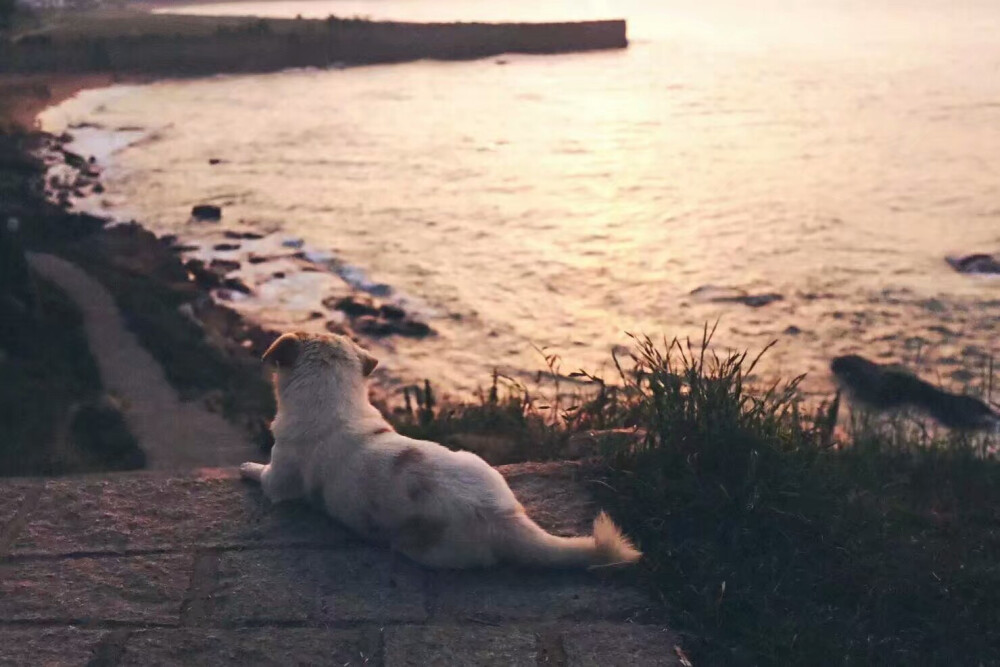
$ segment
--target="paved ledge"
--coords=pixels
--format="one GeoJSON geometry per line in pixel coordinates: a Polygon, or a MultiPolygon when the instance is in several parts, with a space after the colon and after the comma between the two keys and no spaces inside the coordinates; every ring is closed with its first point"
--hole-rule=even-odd
{"type": "MultiPolygon", "coordinates": [[[[181,475],[148,472],[42,480],[24,479],[0,481],[0,665],[286,665],[290,664],[341,665],[676,665],[676,637],[657,622],[650,599],[627,584],[627,574],[500,569],[472,572],[436,572],[423,569],[384,549],[369,546],[321,514],[297,503],[271,506],[256,487],[240,481],[233,469],[207,469],[181,475]]],[[[597,510],[587,493],[576,463],[511,465],[499,468],[530,513],[547,529],[564,535],[586,531],[597,510]]]]}

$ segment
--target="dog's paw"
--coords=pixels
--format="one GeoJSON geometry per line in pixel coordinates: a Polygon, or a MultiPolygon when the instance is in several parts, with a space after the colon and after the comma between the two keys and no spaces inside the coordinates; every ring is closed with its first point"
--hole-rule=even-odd
{"type": "Polygon", "coordinates": [[[265,466],[261,464],[252,462],[244,462],[239,468],[241,477],[247,479],[259,482],[261,478],[265,466]]]}

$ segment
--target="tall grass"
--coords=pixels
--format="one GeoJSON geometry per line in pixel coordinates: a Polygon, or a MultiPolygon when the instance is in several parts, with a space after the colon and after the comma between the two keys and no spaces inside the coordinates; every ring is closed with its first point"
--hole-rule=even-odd
{"type": "Polygon", "coordinates": [[[1000,470],[984,438],[963,434],[936,436],[906,420],[852,413],[845,429],[835,431],[838,399],[805,413],[797,388],[801,378],[755,390],[747,384],[757,360],[735,352],[721,357],[710,351],[710,333],[699,344],[637,340],[634,373],[622,374],[627,418],[646,427],[646,437],[634,446],[607,452],[604,462],[609,488],[604,498],[647,553],[644,577],[661,596],[677,625],[690,633],[690,649],[707,664],[997,664],[1000,659],[1000,557],[1000,470]]]}

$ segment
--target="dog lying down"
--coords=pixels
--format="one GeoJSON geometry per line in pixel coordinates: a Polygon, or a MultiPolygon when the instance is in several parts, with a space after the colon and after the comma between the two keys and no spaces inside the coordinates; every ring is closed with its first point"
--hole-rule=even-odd
{"type": "Polygon", "coordinates": [[[591,567],[633,563],[642,556],[603,512],[595,519],[593,536],[559,537],[547,533],[529,518],[501,475],[478,456],[468,452],[455,452],[435,443],[411,439],[395,432],[368,399],[365,379],[375,369],[378,360],[344,336],[291,333],[282,335],[264,354],[263,360],[276,365],[275,385],[278,408],[272,427],[275,441],[269,464],[243,463],[240,475],[260,482],[265,495],[273,502],[314,497],[330,515],[371,541],[386,544],[423,565],[440,568],[487,567],[501,562],[550,567],[591,567]]]}

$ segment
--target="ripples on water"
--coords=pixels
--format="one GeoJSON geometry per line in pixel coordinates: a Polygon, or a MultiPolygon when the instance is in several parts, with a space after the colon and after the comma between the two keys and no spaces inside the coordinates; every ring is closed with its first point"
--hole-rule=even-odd
{"type": "MultiPolygon", "coordinates": [[[[381,353],[402,378],[431,377],[456,390],[468,390],[486,381],[493,366],[530,373],[542,365],[534,345],[562,353],[566,370],[607,366],[611,347],[628,342],[625,331],[673,336],[699,333],[704,322],[721,318],[718,344],[756,349],[779,337],[768,372],[813,372],[812,388],[823,388],[830,356],[853,351],[890,359],[929,358],[941,378],[997,349],[1000,281],[951,272],[945,254],[1000,251],[1000,6],[992,2],[775,1],[750,8],[732,0],[575,5],[552,4],[540,17],[533,3],[379,2],[254,3],[253,13],[320,16],[332,13],[406,19],[547,19],[626,16],[633,45],[626,51],[453,63],[432,62],[160,83],[86,93],[44,116],[48,129],[86,120],[110,128],[141,125],[151,134],[109,160],[107,205],[119,215],[146,220],[158,231],[203,234],[185,222],[192,203],[223,202],[226,220],[305,239],[312,248],[329,250],[428,314],[441,335],[430,341],[394,343],[381,353]],[[785,296],[759,309],[706,297],[736,290],[785,296]]],[[[296,280],[294,289],[269,288],[277,307],[308,309],[308,290],[324,288],[296,280]]],[[[247,13],[247,5],[202,5],[199,13],[247,13]]]]}

